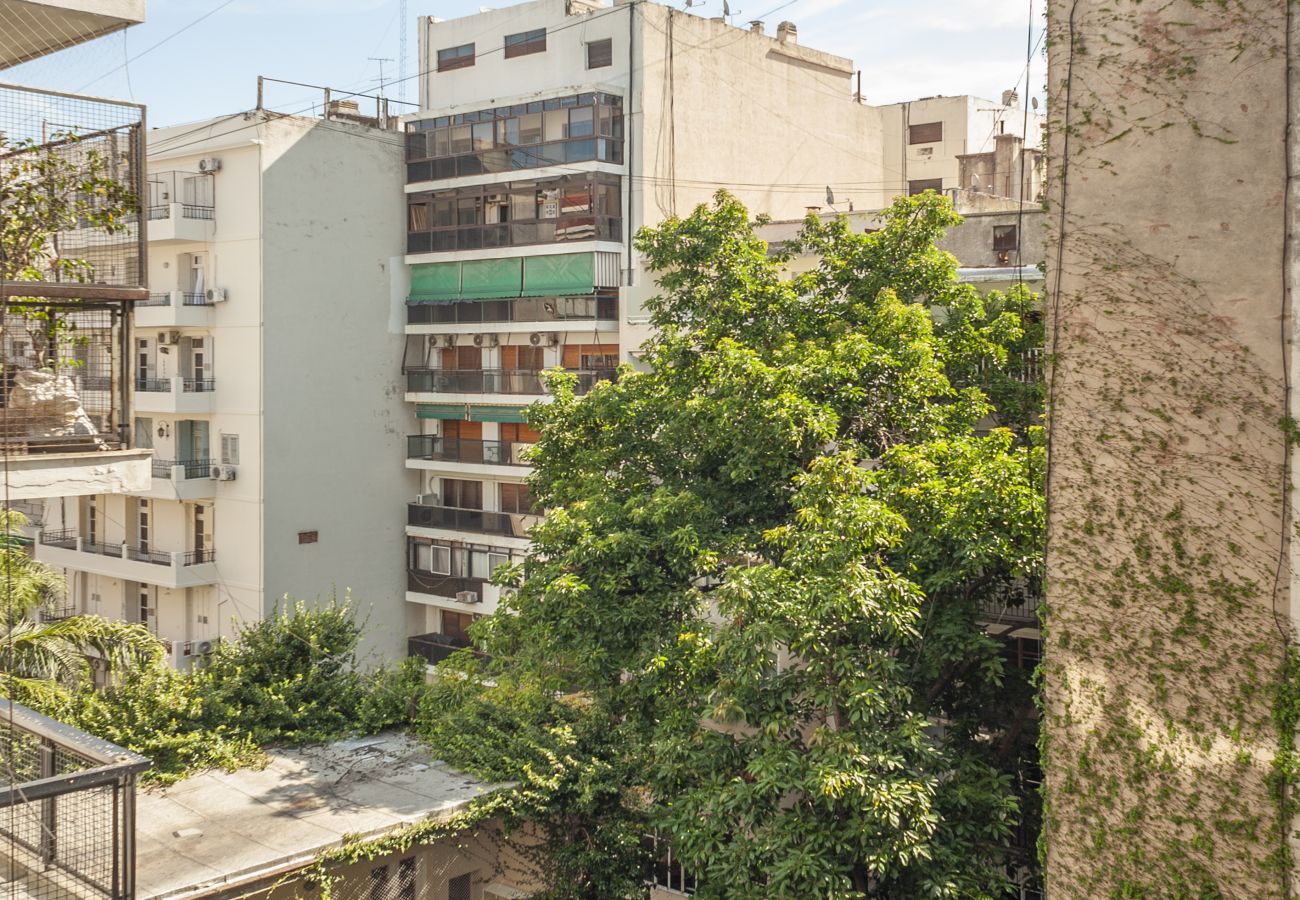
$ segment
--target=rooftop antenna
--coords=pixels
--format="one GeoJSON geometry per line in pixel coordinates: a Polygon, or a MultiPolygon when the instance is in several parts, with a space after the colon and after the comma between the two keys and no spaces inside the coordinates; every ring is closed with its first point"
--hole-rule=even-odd
{"type": "Polygon", "coordinates": [[[826,186],[826,205],[834,210],[836,202],[835,194],[830,186],[826,186]]]}
{"type": "Polygon", "coordinates": [[[379,95],[383,97],[386,84],[386,80],[384,74],[384,62],[395,62],[392,58],[367,57],[368,60],[377,62],[379,67],[379,95]]]}
{"type": "Polygon", "coordinates": [[[405,103],[407,96],[408,68],[408,33],[409,27],[407,19],[408,9],[408,0],[400,0],[399,7],[399,62],[398,66],[399,88],[399,100],[405,103]]]}

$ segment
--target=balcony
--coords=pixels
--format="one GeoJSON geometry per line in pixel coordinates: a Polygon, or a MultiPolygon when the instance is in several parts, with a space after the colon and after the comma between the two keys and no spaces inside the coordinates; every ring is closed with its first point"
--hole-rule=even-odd
{"type": "Polygon", "coordinates": [[[210,414],[213,410],[213,394],[215,390],[215,378],[190,378],[175,376],[170,378],[136,377],[135,411],[139,413],[188,414],[210,414]]]}
{"type": "MultiPolygon", "coordinates": [[[[541,371],[512,369],[468,369],[412,368],[407,371],[407,400],[418,400],[423,398],[411,396],[417,394],[502,394],[528,397],[545,395],[546,391],[541,371]]],[[[598,382],[615,380],[617,369],[593,369],[589,370],[564,370],[578,376],[577,394],[585,394],[598,382]]]]}
{"type": "Polygon", "coordinates": [[[148,199],[147,216],[149,221],[148,238],[151,243],[206,242],[212,240],[215,230],[214,182],[212,174],[176,171],[150,173],[148,180],[148,199]]]}
{"type": "MultiPolygon", "coordinates": [[[[525,467],[529,464],[522,458],[524,453],[532,444],[505,441],[449,438],[433,435],[414,435],[407,438],[408,446],[407,457],[408,461],[445,462],[525,467]]],[[[429,468],[422,466],[414,466],[411,468],[429,468]]]]}
{"type": "Polygon", "coordinates": [[[577,215],[560,217],[549,220],[535,220],[475,225],[441,227],[408,234],[407,254],[505,248],[583,241],[622,242],[622,221],[620,217],[604,215],[577,215]]]}
{"type": "Polygon", "coordinates": [[[452,576],[408,569],[407,589],[408,593],[432,596],[467,604],[483,603],[490,583],[485,579],[452,576]],[[473,594],[473,600],[466,596],[473,594]]]}
{"type": "Polygon", "coordinates": [[[124,900],[135,897],[135,807],[137,775],[151,767],[148,759],[46,717],[4,698],[5,714],[0,725],[0,742],[5,748],[6,776],[0,791],[0,871],[4,871],[6,898],[106,898],[124,900]]]}
{"type": "Polygon", "coordinates": [[[539,515],[527,515],[412,503],[408,507],[408,526],[458,532],[467,532],[516,538],[527,539],[529,530],[543,518],[539,515]]]}
{"type": "Polygon", "coordinates": [[[582,296],[554,297],[529,297],[494,300],[464,300],[456,302],[422,302],[412,299],[407,303],[408,333],[426,333],[433,330],[419,326],[439,326],[436,331],[448,331],[447,326],[466,326],[463,331],[525,332],[535,330],[540,322],[544,330],[563,330],[562,326],[572,324],[577,331],[617,329],[617,291],[582,296]],[[486,329],[478,327],[486,324],[494,326],[486,329]]]}
{"type": "Polygon", "coordinates": [[[134,324],[137,329],[192,327],[209,328],[213,325],[215,303],[207,299],[206,293],[171,291],[150,294],[149,299],[135,305],[134,324]]]}
{"type": "MultiPolygon", "coordinates": [[[[408,655],[423,657],[428,665],[434,665],[446,659],[458,650],[472,646],[469,639],[459,635],[447,635],[436,633],[432,633],[408,638],[408,655]]],[[[487,656],[478,652],[479,657],[486,660],[487,656]]]]}
{"type": "Polygon", "coordinates": [[[211,476],[214,461],[210,459],[190,460],[167,460],[154,458],[152,468],[153,480],[150,488],[138,495],[157,499],[191,501],[213,498],[215,492],[215,483],[211,476]]]}
{"type": "Polygon", "coordinates": [[[54,567],[80,570],[114,578],[173,588],[193,587],[216,583],[218,577],[214,550],[166,551],[120,543],[110,543],[83,539],[73,530],[39,533],[35,547],[35,559],[54,567]]]}

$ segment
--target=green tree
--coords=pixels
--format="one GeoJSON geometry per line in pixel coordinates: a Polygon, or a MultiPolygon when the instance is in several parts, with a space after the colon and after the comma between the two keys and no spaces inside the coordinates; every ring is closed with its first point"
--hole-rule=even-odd
{"type": "Polygon", "coordinates": [[[120,673],[132,667],[147,667],[157,664],[162,656],[162,644],[142,626],[110,621],[96,616],[80,615],[48,621],[40,614],[66,587],[56,571],[34,560],[14,537],[28,520],[18,511],[0,509],[0,533],[5,536],[0,543],[0,602],[5,620],[0,638],[0,670],[4,675],[5,690],[15,697],[36,701],[62,689],[77,688],[90,682],[92,657],[101,660],[109,672],[120,673]]]}
{"type": "MultiPolygon", "coordinates": [[[[476,687],[477,662],[463,654],[448,678],[495,706],[496,729],[508,730],[512,704],[491,695],[513,685],[547,696],[577,694],[585,728],[604,736],[588,763],[611,762],[603,787],[624,801],[617,811],[627,825],[658,829],[700,881],[700,897],[997,897],[1006,887],[1007,845],[1018,815],[1012,781],[1033,741],[1022,738],[1025,707],[1009,714],[1000,645],[977,622],[978,609],[1012,585],[1039,577],[1042,529],[1041,460],[1033,393],[1017,389],[1034,301],[1024,290],[986,298],[956,280],[955,260],[934,243],[959,217],[935,195],[898,200],[872,235],[810,220],[795,246],[820,260],[814,271],[790,278],[753,232],[747,209],[724,193],[711,205],[642,233],[637,242],[662,291],[648,306],[656,333],[645,349],[648,367],[576,397],[570,377],[553,376],[554,402],[533,408],[543,436],[533,454],[533,490],[548,512],[526,561],[508,576],[518,589],[476,632],[493,658],[486,671],[496,688],[476,687]],[[1001,409],[983,388],[997,384],[1001,409]]],[[[560,862],[552,866],[552,889],[561,896],[603,895],[560,862]]],[[[481,731],[481,719],[446,707],[441,734],[460,726],[469,742],[481,731]]],[[[597,828],[591,809],[562,803],[547,820],[597,828]]],[[[501,746],[497,768],[507,771],[518,746],[501,746]]]]}

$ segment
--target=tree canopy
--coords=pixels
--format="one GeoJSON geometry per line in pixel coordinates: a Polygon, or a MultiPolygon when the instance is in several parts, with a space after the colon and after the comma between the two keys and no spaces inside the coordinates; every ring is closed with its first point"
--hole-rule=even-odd
{"type": "Polygon", "coordinates": [[[1023,289],[985,297],[957,281],[955,260],[935,243],[960,218],[934,194],[897,200],[873,234],[810,218],[791,250],[813,253],[815,269],[788,278],[785,257],[756,238],[747,209],[721,193],[712,204],[640,234],[636,243],[662,290],[648,305],[655,334],[645,347],[645,367],[577,397],[571,376],[552,375],[553,401],[532,408],[542,438],[532,453],[532,490],[547,512],[526,562],[501,577],[516,589],[475,631],[491,661],[464,652],[447,665],[421,719],[426,735],[458,735],[446,758],[492,777],[570,777],[573,790],[522,800],[519,811],[545,823],[553,895],[605,898],[642,832],[657,832],[699,881],[698,897],[997,897],[1005,888],[1011,836],[1021,817],[1013,779],[1032,756],[1032,699],[977,616],[981,606],[1040,578],[1043,519],[1040,389],[1026,378],[1028,352],[1042,341],[1033,297],[1023,289]]]}

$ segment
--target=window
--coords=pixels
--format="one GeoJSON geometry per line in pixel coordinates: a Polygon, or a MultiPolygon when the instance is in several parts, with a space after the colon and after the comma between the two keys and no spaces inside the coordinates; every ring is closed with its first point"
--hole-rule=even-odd
{"type": "Polygon", "coordinates": [[[912,180],[908,182],[908,192],[909,196],[913,196],[931,190],[937,193],[941,193],[943,189],[943,183],[942,179],[925,179],[921,180],[912,180]]]}
{"type": "Polygon", "coordinates": [[[471,874],[465,874],[448,880],[448,900],[471,900],[471,890],[472,878],[471,874]]]}
{"type": "Polygon", "coordinates": [[[501,512],[522,515],[530,515],[537,514],[534,500],[527,485],[523,484],[501,483],[500,488],[501,512]]]}
{"type": "Polygon", "coordinates": [[[221,461],[223,465],[240,465],[240,456],[239,435],[235,434],[227,434],[223,433],[221,436],[221,461]]]}
{"type": "Polygon", "coordinates": [[[678,894],[693,895],[697,888],[697,879],[675,859],[667,842],[652,835],[646,835],[641,842],[655,861],[649,881],[654,888],[678,894]]]}
{"type": "Polygon", "coordinates": [[[399,860],[397,872],[397,885],[396,896],[397,900],[416,900],[416,862],[415,857],[408,857],[399,860]]]}
{"type": "Polygon", "coordinates": [[[613,62],[612,53],[612,39],[606,39],[586,43],[587,61],[587,69],[594,69],[612,66],[613,62]]]}
{"type": "Polygon", "coordinates": [[[419,542],[412,544],[412,565],[416,570],[443,575],[451,575],[451,549],[448,545],[419,542]]]}
{"type": "Polygon", "coordinates": [[[995,225],[993,229],[993,251],[1007,251],[1016,249],[1018,241],[1018,231],[1016,225],[995,225]]]}
{"type": "Polygon", "coordinates": [[[142,449],[151,449],[153,446],[153,418],[135,417],[134,439],[135,447],[142,449]]]}
{"type": "Polygon", "coordinates": [[[455,47],[438,50],[437,55],[437,70],[440,72],[473,66],[475,62],[475,43],[470,43],[455,47]]]}
{"type": "Polygon", "coordinates": [[[943,140],[943,122],[938,122],[909,125],[909,138],[908,142],[910,145],[939,142],[943,140]]]}
{"type": "Polygon", "coordinates": [[[476,481],[442,478],[443,505],[457,508],[479,510],[483,509],[482,500],[482,482],[476,481]]]}
{"type": "Polygon", "coordinates": [[[507,59],[546,51],[546,29],[542,28],[505,36],[504,54],[507,59]]]}
{"type": "Polygon", "coordinates": [[[415,857],[406,857],[397,862],[395,877],[389,865],[374,868],[370,871],[368,900],[416,900],[415,869],[415,857]]]}

